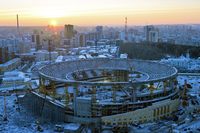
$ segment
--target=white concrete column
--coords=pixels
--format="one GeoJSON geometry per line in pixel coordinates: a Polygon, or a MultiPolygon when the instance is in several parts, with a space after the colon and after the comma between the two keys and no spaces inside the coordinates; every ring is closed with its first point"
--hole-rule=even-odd
{"type": "Polygon", "coordinates": [[[78,86],[77,85],[73,85],[73,102],[74,112],[74,116],[78,115],[77,114],[77,98],[76,100],[77,96],[77,92],[78,86]]]}

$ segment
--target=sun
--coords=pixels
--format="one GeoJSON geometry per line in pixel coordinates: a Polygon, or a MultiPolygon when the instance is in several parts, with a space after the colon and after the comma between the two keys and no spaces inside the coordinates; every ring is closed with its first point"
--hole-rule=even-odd
{"type": "Polygon", "coordinates": [[[51,26],[57,26],[57,21],[55,20],[51,20],[50,23],[51,26]]]}

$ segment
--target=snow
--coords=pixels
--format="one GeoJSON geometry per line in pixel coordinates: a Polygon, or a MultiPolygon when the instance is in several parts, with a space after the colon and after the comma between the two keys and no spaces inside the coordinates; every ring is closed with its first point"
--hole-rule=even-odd
{"type": "Polygon", "coordinates": [[[197,70],[198,72],[200,69],[200,60],[198,59],[192,59],[188,57],[180,56],[182,57],[177,58],[173,58],[163,59],[159,62],[163,63],[168,64],[172,66],[177,67],[179,69],[184,69],[193,71],[197,70]]]}
{"type": "Polygon", "coordinates": [[[98,58],[108,58],[104,55],[98,55],[98,58]]]}
{"type": "Polygon", "coordinates": [[[62,56],[58,56],[55,62],[62,62],[64,57],[62,56]]]}
{"type": "Polygon", "coordinates": [[[128,54],[124,53],[126,54],[120,54],[120,58],[126,59],[127,57],[128,59],[128,54]]]}
{"type": "MultiPolygon", "coordinates": [[[[3,133],[34,133],[38,132],[37,130],[37,126],[35,122],[39,119],[31,114],[30,112],[25,109],[20,105],[19,104],[20,109],[20,112],[15,109],[19,106],[13,102],[15,101],[13,100],[17,99],[15,95],[11,95],[6,97],[6,102],[8,121],[3,121],[2,119],[4,112],[4,97],[2,96],[0,96],[0,132],[3,133]]],[[[42,129],[43,127],[44,133],[53,133],[54,131],[54,125],[50,123],[46,123],[41,124],[42,129]]]]}
{"type": "Polygon", "coordinates": [[[200,76],[178,76],[178,79],[177,77],[179,84],[180,85],[184,85],[185,79],[187,82],[187,83],[191,85],[193,89],[191,91],[198,93],[199,93],[200,89],[200,76]]]}
{"type": "Polygon", "coordinates": [[[80,54],[79,59],[85,59],[87,58],[83,55],[81,55],[80,54]]]}
{"type": "Polygon", "coordinates": [[[30,80],[31,82],[31,79],[25,75],[25,73],[18,71],[12,71],[10,72],[5,72],[2,79],[2,84],[0,84],[0,91],[3,90],[7,90],[20,89],[24,89],[26,86],[26,82],[27,84],[30,80]]]}
{"type": "Polygon", "coordinates": [[[0,87],[0,91],[11,91],[15,89],[17,90],[21,90],[25,88],[26,86],[25,85],[21,85],[15,86],[15,88],[12,86],[1,85],[0,87]]]}
{"type": "MultiPolygon", "coordinates": [[[[18,112],[17,113],[16,109],[17,106],[14,104],[14,99],[17,99],[13,96],[10,96],[6,97],[7,106],[7,109],[8,121],[3,123],[2,118],[4,107],[4,103],[2,102],[0,102],[0,107],[1,117],[0,132],[6,133],[10,132],[14,132],[29,133],[36,132],[33,129],[32,125],[33,123],[33,118],[25,112],[24,111],[18,112]],[[16,107],[12,107],[15,106],[16,106],[16,107]]],[[[1,97],[0,96],[0,101],[4,101],[3,99],[5,98],[1,97]]]]}
{"type": "Polygon", "coordinates": [[[67,130],[65,129],[70,130],[74,130],[75,131],[79,129],[81,125],[79,124],[73,123],[68,124],[64,125],[64,129],[67,130]]]}
{"type": "Polygon", "coordinates": [[[6,82],[4,83],[11,82],[25,82],[30,81],[30,78],[26,77],[24,73],[22,72],[17,71],[13,71],[11,72],[5,72],[4,75],[3,79],[3,83],[6,82]]]}
{"type": "Polygon", "coordinates": [[[20,58],[15,58],[3,64],[0,64],[0,67],[6,67],[18,62],[22,61],[21,60],[20,58]]]}

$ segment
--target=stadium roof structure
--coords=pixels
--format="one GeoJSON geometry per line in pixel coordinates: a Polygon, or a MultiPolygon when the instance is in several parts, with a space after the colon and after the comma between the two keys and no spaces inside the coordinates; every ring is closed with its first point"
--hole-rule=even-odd
{"type": "Polygon", "coordinates": [[[44,78],[52,81],[61,82],[69,84],[91,85],[113,85],[117,84],[121,85],[140,84],[150,83],[164,81],[166,80],[175,78],[177,75],[177,69],[173,67],[166,65],[153,61],[136,60],[130,59],[109,58],[94,58],[96,59],[91,59],[77,60],[62,62],[52,64],[44,66],[45,67],[40,68],[39,72],[40,76],[44,78]],[[72,73],[81,71],[96,70],[125,70],[130,71],[131,68],[135,69],[133,70],[147,76],[148,77],[144,79],[139,81],[120,82],[92,82],[85,80],[82,81],[74,79],[68,76],[72,74],[72,73]]]}

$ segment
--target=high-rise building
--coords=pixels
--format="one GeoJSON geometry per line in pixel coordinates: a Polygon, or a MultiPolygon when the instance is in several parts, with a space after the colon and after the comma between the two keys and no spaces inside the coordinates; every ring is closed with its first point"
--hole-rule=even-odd
{"type": "Polygon", "coordinates": [[[35,36],[36,46],[36,50],[40,50],[42,46],[41,47],[40,35],[38,34],[36,35],[35,36]]]}
{"type": "Polygon", "coordinates": [[[159,32],[156,30],[152,31],[150,31],[149,34],[149,42],[154,42],[155,43],[159,41],[159,32]]]}
{"type": "Polygon", "coordinates": [[[14,57],[16,53],[20,53],[21,51],[21,43],[20,43],[18,38],[1,38],[0,41],[0,63],[3,63],[13,58],[14,58],[14,57]]]}
{"type": "Polygon", "coordinates": [[[103,26],[96,26],[96,41],[97,41],[103,38],[103,26]]]}
{"type": "Polygon", "coordinates": [[[152,25],[147,25],[149,26],[145,26],[144,30],[145,28],[145,31],[146,41],[152,43],[157,43],[159,40],[159,30],[152,25]]]}
{"type": "Polygon", "coordinates": [[[67,25],[65,25],[64,30],[64,37],[68,39],[71,39],[74,35],[74,26],[69,24],[67,25]]]}
{"type": "Polygon", "coordinates": [[[0,47],[0,64],[3,63],[4,63],[9,60],[8,49],[8,47],[0,47]]]}
{"type": "Polygon", "coordinates": [[[35,30],[34,29],[31,40],[32,42],[33,43],[34,43],[36,50],[37,52],[37,50],[41,50],[42,48],[42,34],[41,36],[42,32],[41,31],[35,30]]]}
{"type": "Polygon", "coordinates": [[[96,32],[102,33],[103,31],[103,26],[96,26],[96,32]]]}
{"type": "Polygon", "coordinates": [[[32,35],[31,38],[32,42],[34,43],[36,39],[35,40],[35,35],[32,35]]]}
{"type": "Polygon", "coordinates": [[[84,47],[86,43],[86,41],[85,34],[79,33],[78,33],[74,35],[71,39],[65,38],[61,40],[61,45],[65,48],[71,48],[80,47],[84,47]]]}
{"type": "Polygon", "coordinates": [[[80,34],[79,38],[79,42],[81,47],[85,46],[85,34],[80,34]]]}

